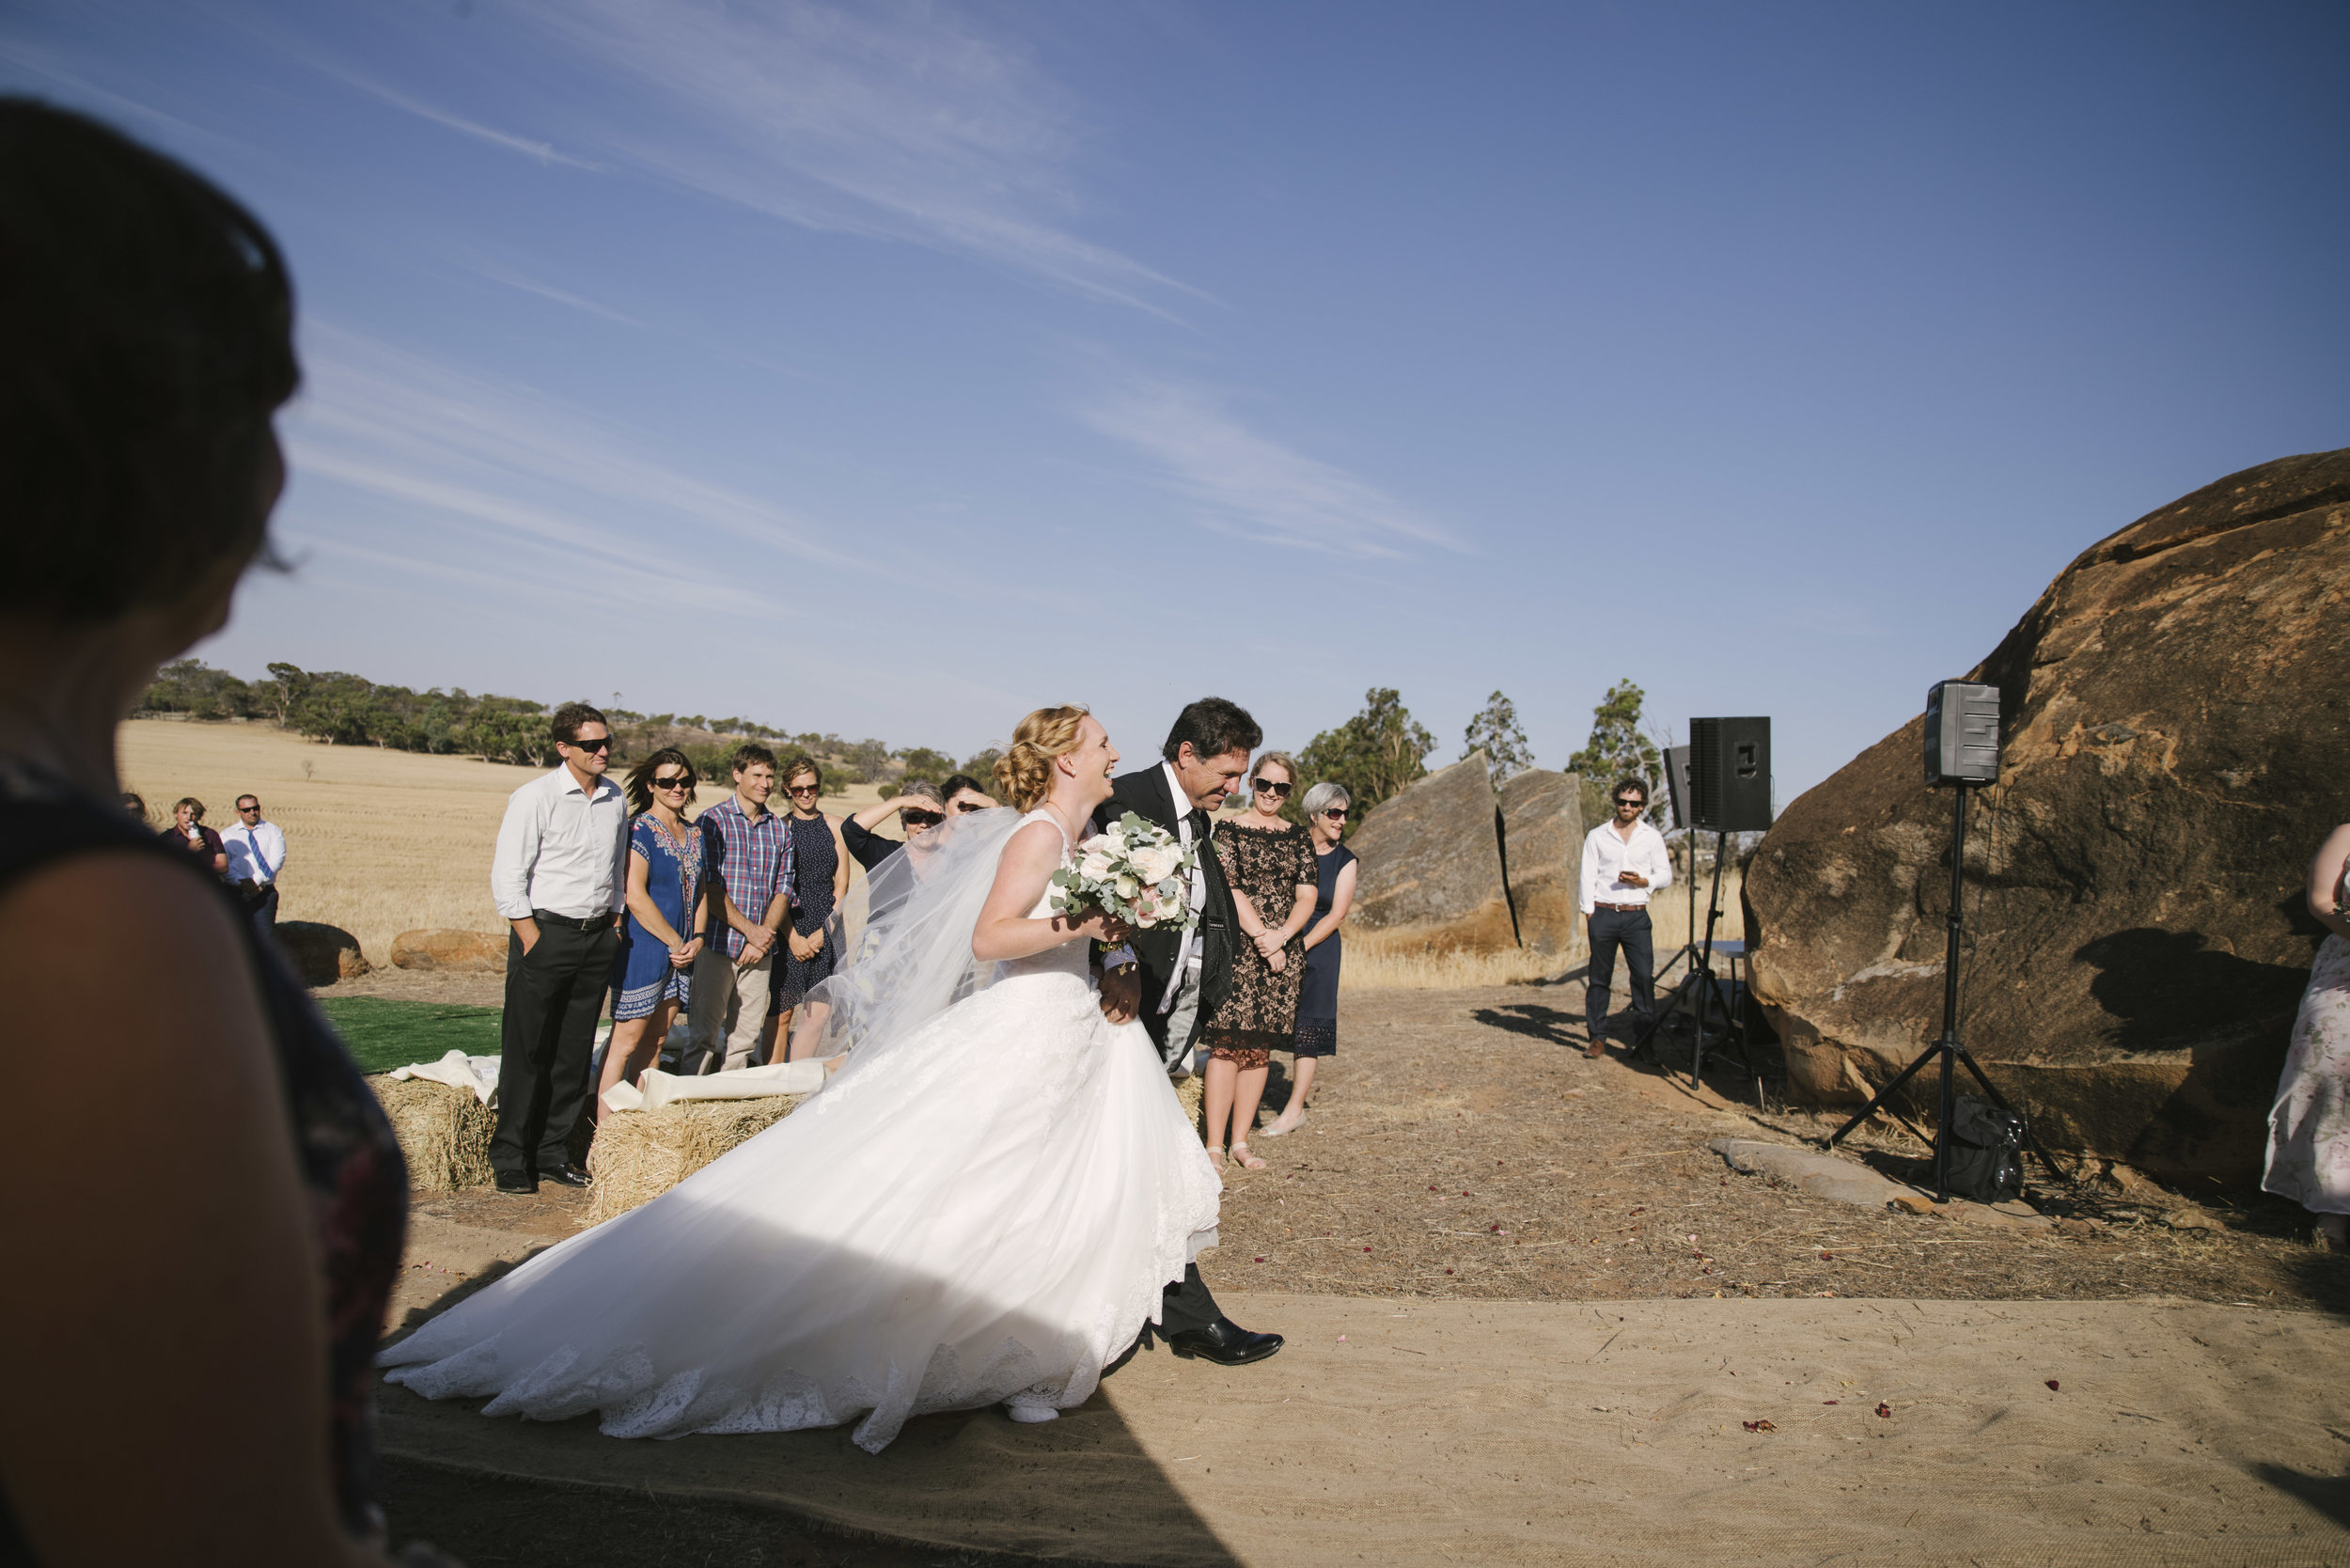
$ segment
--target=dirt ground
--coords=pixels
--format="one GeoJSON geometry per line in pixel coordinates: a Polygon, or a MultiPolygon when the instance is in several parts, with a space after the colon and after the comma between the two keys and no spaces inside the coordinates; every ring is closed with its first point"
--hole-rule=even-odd
{"type": "MultiPolygon", "coordinates": [[[[2350,1419],[2330,1391],[2350,1354],[2350,1262],[2312,1247],[2306,1215],[2254,1193],[2042,1185],[2042,1201],[2073,1233],[1861,1209],[1733,1171],[1705,1143],[1724,1136],[1796,1143],[1835,1124],[1827,1114],[1755,1110],[1751,1088],[1733,1070],[1698,1090],[1647,1060],[1583,1058],[1578,985],[1353,996],[1304,1129],[1257,1145],[1269,1168],[1229,1173],[1220,1247],[1201,1264],[1236,1318],[1292,1336],[1282,1357],[1241,1374],[1156,1356],[1125,1370],[1084,1411],[1037,1430],[972,1416],[892,1450],[904,1489],[830,1435],[795,1435],[772,1453],[743,1438],[613,1445],[584,1423],[518,1430],[386,1390],[387,1504],[400,1537],[424,1536],[478,1563],[803,1563],[814,1568],[1011,1560],[1289,1561],[1359,1560],[1601,1561],[1541,1543],[1599,1505],[1667,1531],[1713,1509],[1779,1521],[1747,1559],[1812,1562],[1865,1539],[1859,1561],[1944,1561],[1934,1542],[1973,1529],[1952,1481],[2059,1489],[2064,1550],[2027,1531],[1979,1561],[2094,1560],[2125,1531],[2170,1537],[2146,1561],[2201,1561],[2229,1529],[2268,1530],[2257,1561],[2332,1561],[2349,1507],[2334,1480],[2350,1419]],[[1128,1536],[1039,1537],[1066,1491],[1142,1485],[1166,1516],[1128,1536]],[[1870,1520],[1862,1535],[1789,1536],[1820,1488],[1870,1520]],[[1862,1394],[1934,1419],[1819,1425],[1862,1394]],[[1466,1533],[1445,1536],[1390,1497],[1440,1497],[1466,1533]],[[2222,1228],[2175,1231],[2161,1216],[2190,1195],[2222,1228]],[[2058,1402],[2048,1379],[2101,1388],[2098,1405],[2058,1402]],[[1886,1510],[1911,1495],[1940,1499],[1935,1521],[1886,1510]],[[1775,1449],[1742,1421],[1803,1430],[1775,1449]],[[1222,1489],[1255,1466],[1273,1492],[1222,1489]],[[1995,1422],[2006,1434],[1997,1461],[1975,1447],[1995,1422]],[[900,1524],[932,1545],[871,1539],[900,1524]],[[1607,1337],[1637,1317],[1638,1344],[1607,1337]]],[[[470,1192],[420,1200],[395,1324],[580,1227],[585,1195],[550,1187],[526,1200],[470,1192]]],[[[1896,1177],[1915,1146],[1892,1128],[1865,1135],[1863,1156],[1896,1177]]]]}

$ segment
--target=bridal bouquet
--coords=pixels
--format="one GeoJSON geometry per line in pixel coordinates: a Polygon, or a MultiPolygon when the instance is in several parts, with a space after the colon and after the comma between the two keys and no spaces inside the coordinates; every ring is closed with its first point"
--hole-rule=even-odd
{"type": "Polygon", "coordinates": [[[1189,877],[1196,866],[1197,849],[1186,850],[1173,833],[1128,811],[1116,825],[1078,845],[1076,866],[1057,870],[1051,879],[1050,906],[1056,913],[1073,914],[1098,908],[1137,928],[1184,930],[1195,922],[1188,898],[1189,877]]]}

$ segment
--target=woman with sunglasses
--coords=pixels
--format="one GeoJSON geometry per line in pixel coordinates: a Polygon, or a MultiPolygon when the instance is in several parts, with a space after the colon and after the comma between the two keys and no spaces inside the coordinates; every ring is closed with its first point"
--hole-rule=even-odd
{"type": "Polygon", "coordinates": [[[782,776],[790,808],[785,823],[793,858],[792,912],[771,992],[771,1014],[777,1019],[774,1039],[789,1042],[792,1012],[802,997],[834,972],[837,957],[836,943],[827,924],[847,892],[852,862],[840,826],[821,811],[822,779],[819,764],[804,753],[784,762],[782,776]]]}
{"type": "Polygon", "coordinates": [[[924,779],[902,780],[899,793],[845,818],[839,825],[846,849],[869,873],[888,857],[944,822],[949,810],[939,787],[924,779]],[[891,839],[875,831],[893,812],[900,817],[904,839],[891,839]]]}
{"type": "Polygon", "coordinates": [[[1318,889],[1311,918],[1301,943],[1305,950],[1293,1046],[1294,1076],[1288,1100],[1277,1119],[1263,1130],[1266,1137],[1283,1137],[1303,1122],[1319,1059],[1335,1055],[1338,994],[1342,955],[1340,928],[1350,908],[1357,879],[1356,856],[1340,842],[1351,810],[1351,796],[1342,785],[1325,780],[1305,792],[1304,809],[1318,862],[1318,889]]]}
{"type": "Polygon", "coordinates": [[[1262,1095],[1273,1048],[1293,1049],[1304,950],[1300,935],[1314,915],[1319,875],[1309,832],[1281,816],[1299,771],[1292,759],[1277,750],[1262,753],[1250,775],[1250,805],[1238,818],[1214,829],[1213,843],[1234,898],[1236,918],[1248,942],[1234,952],[1230,993],[1207,1021],[1200,1038],[1211,1053],[1203,1090],[1206,1139],[1212,1162],[1224,1168],[1223,1130],[1229,1117],[1231,1130],[1230,1156],[1247,1169],[1264,1169],[1266,1162],[1250,1152],[1247,1140],[1262,1095]]]}
{"type": "Polygon", "coordinates": [[[597,1090],[598,1097],[620,1081],[635,1085],[643,1070],[653,1063],[676,1016],[690,1008],[692,969],[704,946],[708,902],[702,896],[706,865],[704,839],[684,815],[698,784],[696,770],[682,750],[663,747],[634,766],[625,781],[630,816],[625,922],[613,974],[612,1031],[597,1090]]]}

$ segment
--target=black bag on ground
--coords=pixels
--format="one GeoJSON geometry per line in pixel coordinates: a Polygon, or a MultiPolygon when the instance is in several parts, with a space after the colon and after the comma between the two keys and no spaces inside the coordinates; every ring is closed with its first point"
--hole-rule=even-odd
{"type": "Polygon", "coordinates": [[[1956,1098],[1951,1122],[1951,1144],[1948,1167],[1950,1193],[1987,1204],[2020,1199],[2023,1187],[2023,1166],[2020,1152],[2026,1127],[2021,1117],[1979,1097],[1968,1095],[1956,1098]]]}

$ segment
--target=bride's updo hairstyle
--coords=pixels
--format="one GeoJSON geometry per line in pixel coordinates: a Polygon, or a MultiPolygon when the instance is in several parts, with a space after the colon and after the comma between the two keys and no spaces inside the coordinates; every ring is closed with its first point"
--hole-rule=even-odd
{"type": "Polygon", "coordinates": [[[1011,745],[994,765],[993,775],[997,793],[1023,813],[1033,809],[1045,799],[1051,786],[1054,760],[1076,748],[1082,722],[1089,711],[1085,706],[1073,704],[1036,710],[1022,719],[1015,729],[1011,745]]]}

